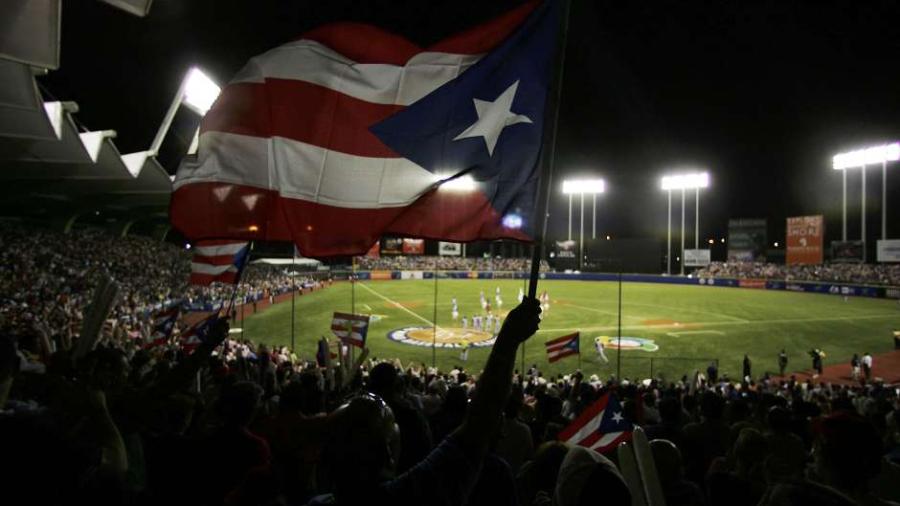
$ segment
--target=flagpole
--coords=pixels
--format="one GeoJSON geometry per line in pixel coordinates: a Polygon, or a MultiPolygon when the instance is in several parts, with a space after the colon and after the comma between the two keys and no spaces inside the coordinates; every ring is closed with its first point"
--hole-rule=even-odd
{"type": "Polygon", "coordinates": [[[292,293],[291,306],[292,310],[291,317],[291,353],[295,355],[295,308],[296,286],[296,274],[295,267],[296,249],[296,245],[294,245],[292,251],[291,277],[292,281],[292,293]]]}
{"type": "Polygon", "coordinates": [[[565,59],[565,53],[569,22],[569,15],[571,0],[560,0],[562,4],[562,13],[558,38],[556,59],[554,67],[554,74],[545,107],[545,119],[549,119],[544,126],[544,144],[541,151],[541,162],[542,170],[538,194],[537,207],[534,217],[535,233],[528,293],[529,298],[536,298],[541,259],[547,227],[550,192],[556,152],[556,143],[565,59]]]}
{"type": "Polygon", "coordinates": [[[621,348],[622,308],[622,278],[621,265],[620,267],[618,277],[618,307],[617,340],[617,381],[621,381],[621,354],[622,346],[621,348]]]}
{"type": "MultiPolygon", "coordinates": [[[[354,256],[351,260],[351,274],[350,278],[351,286],[351,314],[355,314],[355,297],[356,271],[357,267],[356,262],[356,257],[354,256]]],[[[354,346],[348,345],[349,350],[348,351],[350,364],[354,364],[353,363],[354,346]]]]}
{"type": "Polygon", "coordinates": [[[437,323],[438,286],[438,265],[437,260],[435,260],[434,273],[434,295],[433,318],[433,332],[432,355],[432,367],[436,369],[436,345],[437,323]]]}
{"type": "Polygon", "coordinates": [[[578,342],[578,370],[580,371],[582,366],[581,363],[581,348],[580,331],[579,334],[577,338],[578,342]]]}

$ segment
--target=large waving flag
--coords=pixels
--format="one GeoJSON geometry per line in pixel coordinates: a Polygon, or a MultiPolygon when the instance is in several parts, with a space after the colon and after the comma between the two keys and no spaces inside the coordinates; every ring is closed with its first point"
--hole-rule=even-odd
{"type": "Polygon", "coordinates": [[[219,312],[214,312],[205,318],[197,322],[181,334],[182,347],[187,350],[191,351],[207,341],[209,334],[212,329],[212,325],[219,319],[219,312]]]}
{"type": "Polygon", "coordinates": [[[606,392],[601,398],[588,408],[574,421],[558,434],[558,440],[586,447],[602,453],[615,448],[620,442],[627,441],[631,436],[634,426],[625,418],[619,401],[613,396],[606,392]]]}
{"type": "Polygon", "coordinates": [[[234,284],[239,280],[240,274],[249,259],[249,243],[242,241],[201,241],[195,247],[191,267],[190,283],[194,285],[208,285],[215,282],[234,284]]]}
{"type": "Polygon", "coordinates": [[[373,26],[353,23],[331,24],[305,34],[300,39],[253,58],[231,81],[202,121],[197,157],[185,161],[178,171],[170,212],[173,225],[191,239],[251,239],[293,241],[306,256],[363,254],[383,234],[457,241],[504,238],[529,241],[536,222],[533,215],[545,106],[559,20],[559,1],[529,2],[485,24],[425,48],[373,26]]]}

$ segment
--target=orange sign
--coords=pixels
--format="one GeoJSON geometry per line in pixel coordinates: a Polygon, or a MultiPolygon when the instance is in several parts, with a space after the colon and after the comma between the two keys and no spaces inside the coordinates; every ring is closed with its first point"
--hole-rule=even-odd
{"type": "Polygon", "coordinates": [[[787,265],[804,264],[819,264],[823,263],[824,220],[822,215],[811,216],[791,217],[787,219],[786,240],[786,261],[787,265]]]}

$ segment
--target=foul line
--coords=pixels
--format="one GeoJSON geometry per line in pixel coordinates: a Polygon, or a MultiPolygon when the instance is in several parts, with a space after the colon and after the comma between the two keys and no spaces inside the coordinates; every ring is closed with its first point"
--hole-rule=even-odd
{"type": "MultiPolygon", "coordinates": [[[[852,322],[856,320],[892,318],[897,318],[897,314],[893,313],[887,314],[871,315],[851,317],[847,316],[843,317],[834,317],[812,318],[757,320],[702,322],[686,322],[674,324],[661,324],[621,326],[622,330],[638,330],[668,328],[682,328],[692,326],[723,326],[746,325],[781,323],[805,323],[835,321],[843,321],[852,322]]],[[[603,331],[616,330],[618,326],[604,326],[600,327],[594,327],[541,329],[537,332],[557,332],[578,330],[585,331],[603,331]]]]}
{"type": "Polygon", "coordinates": [[[383,295],[371,288],[362,283],[357,283],[357,285],[367,290],[373,294],[394,306],[405,311],[406,312],[431,326],[436,326],[433,322],[412,311],[401,304],[383,295]]]}
{"type": "MultiPolygon", "coordinates": [[[[614,311],[607,311],[599,309],[573,304],[566,302],[557,302],[557,304],[595,312],[599,313],[613,316],[617,316],[619,314],[614,311]]],[[[644,320],[648,318],[643,317],[632,316],[622,314],[623,318],[628,318],[636,320],[644,320]]]]}

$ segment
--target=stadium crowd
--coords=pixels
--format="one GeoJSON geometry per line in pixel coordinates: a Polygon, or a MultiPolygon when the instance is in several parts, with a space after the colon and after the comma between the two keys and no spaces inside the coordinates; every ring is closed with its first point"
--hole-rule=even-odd
{"type": "MultiPolygon", "coordinates": [[[[323,339],[315,356],[229,338],[225,321],[216,322],[204,343],[192,351],[172,345],[145,349],[129,336],[106,328],[70,341],[41,331],[41,325],[29,332],[4,330],[0,343],[0,444],[7,459],[7,498],[17,491],[34,504],[302,504],[629,505],[631,492],[617,465],[615,451],[606,455],[557,441],[558,432],[607,392],[622,401],[622,416],[647,432],[667,505],[885,505],[898,498],[895,478],[900,460],[900,410],[896,390],[879,384],[845,387],[790,381],[710,382],[698,373],[671,383],[657,379],[634,381],[585,377],[579,372],[546,378],[535,364],[526,371],[514,370],[518,345],[538,328],[537,302],[526,303],[509,314],[484,369],[476,374],[459,366],[449,371],[369,357],[364,350],[351,361],[343,347],[335,351],[323,339]]],[[[105,317],[92,307],[85,309],[85,318],[105,317]]]]}
{"type": "MultiPolygon", "coordinates": [[[[29,329],[36,324],[46,327],[50,333],[73,335],[83,320],[82,309],[89,303],[99,278],[109,277],[119,285],[119,296],[110,315],[126,333],[141,333],[148,330],[152,313],[166,307],[180,304],[195,309],[210,309],[230,299],[235,287],[216,283],[207,287],[188,286],[191,256],[189,252],[170,244],[138,236],[115,237],[98,230],[80,229],[67,234],[5,226],[0,229],[0,315],[7,326],[14,325],[29,329]]],[[[294,281],[284,267],[261,264],[247,266],[235,296],[239,300],[250,302],[290,291],[293,281],[299,288],[315,286],[317,282],[308,276],[298,276],[294,281]]]]}
{"type": "Polygon", "coordinates": [[[813,281],[900,286],[900,264],[850,264],[787,265],[759,262],[712,262],[709,266],[699,269],[692,274],[696,277],[708,278],[763,279],[794,281],[813,281]]]}
{"type": "MultiPolygon", "coordinates": [[[[361,270],[424,270],[473,271],[526,272],[530,270],[531,263],[530,258],[491,258],[448,256],[382,256],[378,258],[363,256],[354,258],[357,268],[361,270]]],[[[541,271],[546,272],[550,270],[546,261],[541,261],[541,271]]]]}

